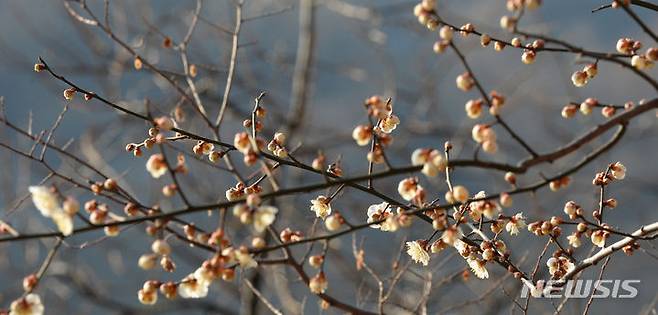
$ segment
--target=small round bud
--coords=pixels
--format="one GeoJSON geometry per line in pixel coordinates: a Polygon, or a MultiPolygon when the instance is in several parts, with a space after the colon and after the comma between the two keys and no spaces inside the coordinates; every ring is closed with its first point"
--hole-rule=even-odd
{"type": "Polygon", "coordinates": [[[23,278],[23,283],[22,281],[24,291],[26,292],[30,292],[35,288],[38,283],[39,279],[37,278],[36,274],[31,274],[23,278]]]}
{"type": "Polygon", "coordinates": [[[145,270],[149,270],[155,267],[157,259],[157,255],[153,254],[145,254],[141,256],[140,255],[138,262],[138,266],[143,269],[145,270]]]}
{"type": "Polygon", "coordinates": [[[167,272],[174,272],[176,268],[176,266],[172,259],[168,256],[163,256],[160,261],[160,264],[163,270],[167,272]]]}
{"type": "Polygon", "coordinates": [[[45,64],[40,63],[36,63],[34,66],[34,71],[38,73],[38,72],[42,72],[40,71],[46,70],[46,68],[45,64]]]}
{"type": "Polygon", "coordinates": [[[453,30],[450,26],[446,25],[444,25],[440,30],[439,32],[439,36],[443,39],[447,41],[448,41],[452,40],[453,36],[453,30]]]}
{"type": "Polygon", "coordinates": [[[117,182],[113,179],[109,178],[105,180],[103,184],[104,189],[110,191],[115,191],[117,188],[117,182]]]}
{"type": "Polygon", "coordinates": [[[157,239],[152,243],[151,248],[153,252],[159,255],[168,256],[171,252],[171,248],[167,242],[161,239],[157,239]]]}
{"type": "Polygon", "coordinates": [[[119,235],[120,231],[120,227],[117,225],[110,225],[112,226],[108,226],[104,227],[104,231],[105,235],[111,237],[115,237],[119,235]]]}
{"type": "Polygon", "coordinates": [[[555,192],[561,188],[560,181],[558,180],[554,180],[549,183],[549,186],[550,190],[555,192]]]}
{"type": "Polygon", "coordinates": [[[63,91],[63,95],[66,100],[71,100],[73,99],[76,92],[76,89],[74,88],[68,88],[63,91]]]}
{"type": "Polygon", "coordinates": [[[656,48],[652,47],[647,50],[645,54],[648,60],[653,62],[658,61],[658,48],[656,48]]]}
{"type": "Polygon", "coordinates": [[[466,72],[457,77],[456,79],[456,83],[457,87],[463,91],[469,91],[474,85],[474,80],[471,75],[470,73],[466,72]]]}
{"type": "Polygon", "coordinates": [[[191,64],[188,69],[189,70],[189,74],[192,78],[196,77],[198,73],[196,65],[192,64],[191,64]]]}
{"type": "Polygon", "coordinates": [[[256,248],[257,249],[261,249],[265,247],[266,245],[266,241],[261,237],[254,237],[252,240],[252,247],[256,248]]]}
{"type": "Polygon", "coordinates": [[[142,58],[136,57],[133,62],[133,65],[136,70],[141,70],[143,66],[143,63],[141,59],[142,58]]]}
{"type": "Polygon", "coordinates": [[[127,152],[131,152],[138,146],[134,143],[130,143],[126,145],[125,149],[127,152]]]}
{"type": "Polygon", "coordinates": [[[584,67],[583,71],[587,73],[588,77],[591,78],[595,77],[598,73],[598,71],[597,64],[595,63],[591,64],[589,64],[584,67]]]}
{"type": "Polygon", "coordinates": [[[504,177],[505,181],[513,185],[516,185],[516,176],[515,174],[511,172],[507,172],[504,177]]]}
{"type": "Polygon", "coordinates": [[[75,198],[69,196],[64,200],[62,208],[69,215],[73,215],[77,213],[78,212],[80,208],[80,204],[79,203],[75,198]]]}
{"type": "Polygon", "coordinates": [[[309,265],[315,268],[320,268],[322,265],[324,261],[324,256],[320,255],[314,255],[309,257],[309,265]]]}
{"type": "Polygon", "coordinates": [[[129,202],[124,207],[124,212],[126,215],[131,217],[137,215],[139,210],[136,204],[129,202]]]}
{"type": "Polygon", "coordinates": [[[162,192],[165,197],[171,197],[175,195],[178,188],[176,184],[169,184],[164,186],[163,185],[162,192]]]}
{"type": "Polygon", "coordinates": [[[501,51],[505,48],[506,44],[502,42],[498,41],[495,41],[494,44],[494,50],[497,51],[501,51]]]}
{"type": "Polygon", "coordinates": [[[564,118],[571,118],[575,116],[575,115],[578,111],[579,107],[573,104],[569,104],[562,108],[561,115],[564,118]]]}
{"type": "Polygon", "coordinates": [[[162,284],[161,284],[159,288],[161,293],[168,299],[175,299],[177,295],[177,285],[173,282],[167,282],[162,284]]]}
{"type": "Polygon", "coordinates": [[[536,55],[535,51],[529,50],[525,50],[522,56],[522,62],[525,64],[530,64],[534,63],[536,56],[536,55]]]}
{"type": "Polygon", "coordinates": [[[587,84],[588,76],[587,72],[581,71],[577,71],[572,74],[571,79],[573,84],[577,87],[581,87],[587,84]]]}
{"type": "Polygon", "coordinates": [[[480,43],[482,47],[485,47],[489,45],[491,41],[491,37],[487,34],[482,34],[480,38],[480,43]]]}
{"type": "Polygon", "coordinates": [[[517,22],[515,18],[510,16],[502,16],[500,20],[500,24],[501,28],[505,29],[509,31],[513,31],[516,26],[516,22],[517,22]]]}

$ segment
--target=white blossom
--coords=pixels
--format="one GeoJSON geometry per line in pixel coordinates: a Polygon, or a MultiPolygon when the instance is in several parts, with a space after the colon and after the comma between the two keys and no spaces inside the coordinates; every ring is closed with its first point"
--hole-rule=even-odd
{"type": "Polygon", "coordinates": [[[45,309],[38,294],[30,293],[23,298],[20,298],[12,302],[10,306],[9,315],[40,315],[44,314],[45,309]]]}
{"type": "Polygon", "coordinates": [[[56,194],[47,187],[43,186],[30,186],[29,190],[32,195],[32,199],[35,205],[44,217],[51,218],[57,226],[59,231],[66,236],[71,235],[73,231],[73,220],[72,216],[65,212],[62,207],[56,194]]]}
{"type": "Polygon", "coordinates": [[[516,214],[509,220],[509,221],[506,225],[506,231],[512,235],[517,235],[521,229],[525,228],[526,226],[525,218],[521,212],[516,214]]]}
{"type": "Polygon", "coordinates": [[[486,261],[479,259],[472,259],[468,258],[467,262],[472,271],[477,277],[481,279],[485,279],[489,278],[489,274],[486,268],[486,261]]]}
{"type": "Polygon", "coordinates": [[[192,273],[182,280],[179,286],[178,291],[180,297],[185,298],[189,298],[194,299],[199,298],[203,298],[207,296],[210,282],[202,281],[198,280],[192,273]]]}
{"type": "Polygon", "coordinates": [[[167,172],[167,165],[162,154],[153,154],[148,159],[146,164],[146,168],[153,178],[159,178],[167,172]]]}
{"type": "Polygon", "coordinates": [[[422,240],[418,240],[416,241],[406,242],[407,248],[407,253],[416,263],[420,263],[426,266],[428,265],[430,258],[429,254],[424,247],[422,243],[425,242],[422,240]]]}
{"type": "Polygon", "coordinates": [[[256,210],[254,214],[254,218],[253,223],[255,230],[259,232],[263,232],[267,227],[273,223],[275,219],[278,212],[278,208],[271,206],[259,206],[256,210]]]}
{"type": "Polygon", "coordinates": [[[315,212],[316,216],[321,218],[323,219],[327,217],[331,212],[332,211],[329,198],[323,195],[319,196],[315,199],[311,200],[311,205],[310,210],[314,212],[315,212]]]}

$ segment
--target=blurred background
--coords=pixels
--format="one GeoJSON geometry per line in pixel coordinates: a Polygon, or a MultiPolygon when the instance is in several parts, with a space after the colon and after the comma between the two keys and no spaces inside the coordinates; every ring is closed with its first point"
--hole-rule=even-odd
{"type": "MultiPolygon", "coordinates": [[[[287,0],[245,0],[236,71],[227,114],[219,135],[230,142],[253,107],[253,98],[265,90],[264,106],[268,111],[264,134],[269,136],[295,122],[297,129],[289,136],[291,145],[300,145],[295,157],[309,164],[320,149],[331,162],[339,158],[347,176],[367,173],[366,148],[356,146],[350,135],[355,125],[368,123],[362,100],[376,94],[393,98],[394,110],[402,122],[387,153],[393,165],[408,165],[412,150],[419,147],[441,148],[445,140],[453,141],[455,158],[472,158],[477,144],[470,137],[472,125],[492,119],[485,114],[477,122],[466,117],[463,104],[479,94],[457,90],[454,81],[465,70],[452,50],[436,56],[431,49],[438,36],[419,25],[412,13],[417,1],[393,0],[315,0],[313,38],[304,115],[292,115],[293,83],[299,34],[299,2],[287,0]]],[[[170,114],[182,99],[166,81],[146,70],[134,70],[133,57],[95,26],[83,24],[70,16],[62,1],[26,0],[1,0],[0,5],[0,91],[9,121],[37,133],[51,127],[66,102],[61,95],[65,85],[49,76],[31,70],[40,55],[58,72],[82,87],[141,113],[147,99],[154,115],[170,114]]],[[[135,294],[146,279],[178,280],[194,270],[207,255],[173,240],[177,269],[174,274],[138,269],[137,258],[148,251],[152,239],[144,234],[143,226],[133,226],[116,238],[104,238],[102,232],[85,233],[67,239],[38,291],[45,301],[47,314],[269,314],[267,309],[253,298],[240,282],[214,284],[207,299],[166,301],[163,297],[154,308],[140,305],[135,294]]],[[[619,104],[657,97],[649,85],[614,64],[599,62],[599,75],[584,88],[574,88],[569,77],[587,61],[572,54],[539,53],[533,65],[521,63],[521,50],[481,48],[477,37],[455,38],[456,45],[464,52],[485,90],[499,90],[508,100],[500,115],[539,152],[549,152],[606,120],[598,113],[563,120],[559,112],[566,103],[596,96],[602,103],[619,104]]],[[[627,179],[607,189],[620,205],[606,214],[607,222],[626,232],[658,219],[657,119],[653,112],[635,118],[621,142],[574,175],[570,187],[554,193],[544,187],[535,194],[517,195],[507,215],[522,211],[531,220],[561,214],[564,203],[573,199],[590,211],[596,207],[599,193],[590,180],[611,162],[622,161],[628,168],[627,179]]],[[[179,198],[162,198],[161,189],[167,179],[153,180],[144,169],[145,158],[136,158],[124,151],[126,143],[143,141],[148,125],[110,109],[97,101],[86,102],[76,97],[53,140],[118,180],[124,188],[148,204],[160,204],[164,211],[182,208],[179,198]]],[[[401,280],[388,313],[395,314],[415,309],[428,276],[433,283],[427,304],[428,313],[510,313],[515,306],[508,295],[516,295],[522,286],[499,267],[490,265],[491,280],[463,279],[464,261],[450,250],[434,256],[428,268],[412,264],[401,280]]],[[[114,34],[185,87],[180,53],[162,45],[166,35],[178,43],[186,34],[197,4],[194,0],[110,1],[108,18],[114,34]]],[[[631,37],[649,46],[654,44],[622,10],[591,11],[604,1],[582,0],[578,1],[547,1],[537,10],[527,12],[520,23],[522,30],[549,35],[594,51],[612,52],[619,37],[631,37]]],[[[211,117],[217,116],[227,75],[235,16],[233,1],[205,0],[188,48],[188,59],[199,71],[194,81],[211,117]]],[[[0,149],[0,218],[24,234],[52,230],[52,222],[40,216],[29,200],[23,202],[28,186],[36,184],[48,174],[46,168],[0,149]]],[[[657,297],[656,249],[648,242],[632,258],[617,253],[605,271],[605,279],[642,279],[636,299],[601,299],[593,302],[591,314],[653,312],[657,297]]],[[[332,241],[328,263],[329,293],[350,304],[374,310],[377,285],[365,271],[355,271],[351,235],[332,241]]],[[[0,244],[0,309],[22,294],[21,279],[38,268],[54,240],[44,239],[0,244]]],[[[295,274],[278,265],[259,270],[255,283],[286,314],[340,313],[333,309],[324,312],[295,274]]],[[[371,229],[357,232],[353,240],[365,250],[367,263],[384,277],[389,277],[404,240],[424,238],[431,234],[431,226],[417,222],[413,228],[390,234],[371,229]]],[[[498,26],[501,15],[509,14],[503,1],[464,1],[439,1],[438,11],[442,18],[456,25],[472,22],[478,30],[510,40],[512,36],[498,26]]],[[[230,174],[191,159],[190,174],[181,178],[183,189],[195,203],[210,203],[222,198],[226,189],[236,183],[230,174]]],[[[308,230],[315,217],[308,209],[309,201],[322,191],[281,198],[276,201],[282,211],[274,226],[308,230]]],[[[452,182],[466,186],[472,193],[484,190],[491,194],[509,189],[500,171],[457,168],[452,182]]],[[[567,157],[519,176],[521,186],[564,171],[611,137],[611,132],[567,157]]],[[[523,232],[520,236],[504,238],[522,270],[530,271],[546,240],[523,232]]],[[[358,191],[346,189],[332,205],[351,222],[364,222],[368,205],[382,202],[358,191]]],[[[520,146],[499,129],[499,151],[495,154],[479,153],[480,158],[514,164],[527,156],[520,146]]],[[[277,175],[284,188],[323,181],[321,177],[283,167],[277,175]]],[[[51,152],[45,158],[61,171],[75,178],[98,180],[90,172],[51,152]]],[[[433,179],[420,178],[431,199],[442,198],[447,188],[441,176],[433,179]]],[[[180,127],[207,136],[211,135],[189,106],[183,106],[189,118],[180,127]]],[[[33,143],[2,126],[1,141],[28,151],[33,143]]],[[[217,212],[190,215],[186,218],[209,230],[217,228],[217,212]]],[[[249,238],[251,231],[232,218],[228,230],[236,243],[249,238]]],[[[553,313],[559,301],[532,300],[531,313],[553,313]]],[[[397,197],[396,185],[405,175],[375,181],[376,187],[397,197]]],[[[62,190],[83,202],[94,197],[63,182],[54,181],[62,190]]],[[[562,313],[581,313],[587,299],[570,299],[562,313]]],[[[658,26],[657,12],[634,8],[648,26],[658,26]]],[[[89,8],[103,18],[103,1],[89,0],[89,8]]],[[[596,279],[600,268],[590,268],[581,278],[596,279]]],[[[178,143],[168,150],[190,150],[193,143],[178,143]]],[[[244,174],[252,173],[237,154],[238,167],[244,174]]],[[[589,245],[576,250],[575,257],[587,257],[589,245]]],[[[70,7],[86,16],[73,0],[70,7]]],[[[539,275],[548,278],[545,263],[539,275]]],[[[647,72],[655,78],[656,68],[647,72]]]]}

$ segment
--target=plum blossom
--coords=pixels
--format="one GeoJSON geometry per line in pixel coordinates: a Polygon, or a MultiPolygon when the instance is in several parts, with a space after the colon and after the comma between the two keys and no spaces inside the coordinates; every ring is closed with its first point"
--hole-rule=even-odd
{"type": "Polygon", "coordinates": [[[315,212],[316,216],[321,218],[323,219],[327,217],[331,212],[332,211],[329,198],[323,195],[319,196],[315,199],[311,200],[311,205],[310,210],[314,212],[315,212]]]}
{"type": "Polygon", "coordinates": [[[73,219],[71,215],[64,211],[56,194],[47,187],[43,186],[30,186],[29,190],[32,195],[32,199],[34,204],[44,217],[51,218],[57,226],[59,231],[66,236],[73,234],[73,219]]]}
{"type": "Polygon", "coordinates": [[[45,309],[43,305],[39,295],[33,293],[29,293],[24,297],[18,299],[12,302],[10,306],[9,315],[40,315],[44,314],[45,309]]]}
{"type": "Polygon", "coordinates": [[[475,259],[469,258],[468,257],[467,262],[472,271],[476,276],[477,277],[481,279],[485,279],[489,278],[489,274],[486,268],[486,261],[480,259],[474,258],[475,259]]]}
{"type": "Polygon", "coordinates": [[[424,189],[418,183],[418,178],[407,178],[403,180],[398,184],[398,191],[402,198],[408,201],[413,200],[416,195],[417,191],[424,189]]]}
{"type": "Polygon", "coordinates": [[[506,231],[510,233],[510,235],[517,235],[521,229],[525,228],[526,224],[524,215],[520,212],[510,218],[509,222],[506,225],[506,231]]]}
{"type": "Polygon", "coordinates": [[[378,228],[382,231],[393,231],[397,229],[397,224],[390,222],[387,218],[393,218],[394,216],[391,208],[387,202],[384,202],[379,204],[374,204],[370,206],[367,211],[367,217],[368,215],[367,223],[370,223],[384,219],[387,219],[380,224],[373,224],[369,226],[372,228],[378,228]]]}
{"type": "Polygon", "coordinates": [[[579,248],[582,243],[578,234],[576,233],[570,234],[572,235],[567,236],[568,241],[570,246],[574,247],[575,248],[579,248]]]}
{"type": "Polygon", "coordinates": [[[389,115],[382,119],[378,125],[379,129],[380,130],[384,133],[388,134],[392,132],[397,126],[400,122],[400,120],[396,115],[390,114],[389,115]]]}
{"type": "Polygon", "coordinates": [[[210,283],[205,281],[202,281],[196,278],[194,274],[190,274],[182,280],[179,286],[178,290],[180,297],[194,299],[199,298],[203,298],[207,296],[210,283]]]}
{"type": "Polygon", "coordinates": [[[325,272],[319,272],[319,273],[309,280],[309,288],[312,293],[317,294],[324,294],[328,286],[328,282],[324,273],[325,272]]]}
{"type": "Polygon", "coordinates": [[[610,166],[610,170],[613,177],[618,180],[622,180],[625,178],[626,172],[626,168],[623,164],[619,162],[615,162],[614,164],[610,166]]]}
{"type": "Polygon", "coordinates": [[[406,242],[407,248],[407,254],[411,257],[413,261],[417,263],[421,263],[422,265],[427,266],[431,257],[425,248],[426,246],[426,241],[422,240],[418,240],[416,241],[406,242]]]}
{"type": "Polygon", "coordinates": [[[447,163],[442,154],[438,150],[434,149],[428,149],[420,148],[413,151],[411,161],[413,165],[423,165],[422,173],[428,177],[432,177],[436,176],[440,172],[445,170],[447,163]]]}
{"type": "Polygon", "coordinates": [[[552,257],[547,261],[547,265],[549,268],[549,273],[553,276],[560,277],[569,272],[573,270],[575,266],[568,258],[563,256],[557,257],[552,257]]]}
{"type": "Polygon", "coordinates": [[[353,138],[359,146],[365,146],[369,143],[371,138],[373,134],[371,129],[369,126],[363,125],[359,125],[353,130],[352,135],[353,138]]]}
{"type": "Polygon", "coordinates": [[[236,259],[242,268],[246,269],[253,268],[257,267],[258,263],[256,261],[248,251],[246,247],[241,247],[241,248],[236,251],[235,250],[235,255],[236,259]]]}
{"type": "Polygon", "coordinates": [[[164,175],[168,171],[167,164],[162,154],[154,154],[147,160],[146,167],[147,171],[150,173],[153,178],[158,178],[164,175]]]}
{"type": "Polygon", "coordinates": [[[253,226],[257,232],[263,232],[267,227],[273,223],[275,219],[278,212],[278,208],[271,206],[259,206],[255,211],[254,215],[253,226]]]}

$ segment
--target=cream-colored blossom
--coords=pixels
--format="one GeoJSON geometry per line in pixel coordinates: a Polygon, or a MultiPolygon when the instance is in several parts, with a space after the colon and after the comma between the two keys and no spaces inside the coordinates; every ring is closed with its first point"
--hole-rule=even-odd
{"type": "Polygon", "coordinates": [[[324,294],[328,286],[328,282],[324,273],[325,272],[319,272],[318,274],[313,277],[309,280],[309,288],[312,293],[317,294],[324,294]]]}
{"type": "Polygon", "coordinates": [[[486,268],[486,261],[479,259],[472,259],[468,258],[467,262],[472,271],[476,276],[477,277],[481,279],[485,279],[489,278],[489,274],[487,269],[486,268]]]}
{"type": "Polygon", "coordinates": [[[369,143],[372,136],[372,131],[370,127],[365,125],[359,125],[353,130],[352,135],[353,138],[359,146],[364,146],[368,144],[369,143]]]}
{"type": "Polygon", "coordinates": [[[194,274],[191,274],[184,278],[179,286],[178,291],[180,297],[185,298],[189,298],[194,299],[199,298],[203,298],[207,296],[209,287],[209,283],[205,281],[201,281],[195,278],[194,274]]]}
{"type": "Polygon", "coordinates": [[[236,251],[235,252],[235,256],[237,260],[241,267],[245,269],[254,268],[258,266],[258,264],[256,261],[248,251],[246,247],[242,247],[236,251]]]}
{"type": "Polygon", "coordinates": [[[411,157],[411,161],[413,165],[423,165],[422,173],[429,177],[435,177],[439,172],[444,171],[447,163],[442,154],[438,150],[432,149],[420,148],[415,150],[414,150],[411,157]]]}
{"type": "Polygon", "coordinates": [[[367,211],[367,217],[368,215],[367,223],[378,221],[383,219],[387,219],[383,222],[379,224],[373,224],[369,226],[372,228],[378,228],[382,231],[393,231],[397,226],[392,225],[388,218],[394,217],[392,209],[387,202],[385,202],[378,204],[374,204],[370,206],[367,211]]]}
{"type": "Polygon", "coordinates": [[[620,180],[624,179],[626,174],[626,168],[622,163],[618,162],[615,162],[610,168],[612,175],[615,179],[620,180]]]}
{"type": "Polygon", "coordinates": [[[578,234],[575,233],[568,236],[567,237],[569,244],[571,247],[578,248],[582,243],[578,234]]]}
{"type": "Polygon", "coordinates": [[[329,198],[321,195],[311,201],[311,203],[310,210],[316,213],[316,217],[319,217],[323,219],[327,217],[331,212],[332,211],[329,198]]]}
{"type": "Polygon", "coordinates": [[[30,293],[23,297],[18,299],[12,302],[10,306],[9,315],[40,315],[44,314],[45,308],[41,301],[40,296],[34,293],[30,293]]]}
{"type": "Polygon", "coordinates": [[[602,230],[596,230],[598,231],[594,231],[591,235],[591,242],[595,245],[601,248],[605,247],[606,235],[604,231],[602,230]]]}
{"type": "Polygon", "coordinates": [[[406,242],[407,248],[407,254],[411,257],[414,262],[423,264],[424,266],[428,265],[430,259],[430,255],[424,247],[424,240],[418,240],[416,241],[406,242]]]}
{"type": "Polygon", "coordinates": [[[400,122],[400,120],[396,115],[390,114],[389,115],[380,121],[379,128],[381,131],[387,134],[391,133],[397,126],[400,122]]]}
{"type": "Polygon", "coordinates": [[[42,215],[46,217],[50,217],[53,213],[58,212],[61,210],[58,197],[51,189],[45,186],[29,186],[29,192],[31,193],[33,202],[42,215]]]}
{"type": "Polygon", "coordinates": [[[506,231],[512,235],[517,235],[521,229],[525,228],[526,226],[525,218],[522,213],[518,213],[511,217],[509,221],[506,225],[506,231]]]}
{"type": "Polygon", "coordinates": [[[398,184],[398,191],[402,198],[408,201],[412,200],[416,195],[417,190],[422,189],[422,187],[418,184],[418,180],[415,178],[407,178],[403,180],[398,184]]]}
{"type": "Polygon", "coordinates": [[[35,205],[44,217],[51,218],[57,226],[59,231],[66,236],[71,235],[73,231],[73,220],[72,216],[65,212],[62,207],[57,196],[50,188],[43,186],[30,186],[29,190],[32,195],[32,199],[35,205]]]}
{"type": "Polygon", "coordinates": [[[59,211],[61,212],[55,212],[51,217],[54,222],[57,226],[59,231],[65,236],[71,235],[73,232],[73,217],[63,211],[59,211]]]}
{"type": "Polygon", "coordinates": [[[263,232],[267,227],[273,223],[276,218],[276,214],[278,213],[278,208],[271,206],[261,206],[256,209],[254,214],[254,218],[253,223],[255,230],[259,232],[263,232]]]}
{"type": "Polygon", "coordinates": [[[205,283],[209,285],[211,283],[215,280],[217,276],[216,275],[212,270],[211,268],[207,268],[203,266],[197,268],[194,273],[193,276],[196,280],[202,283],[205,283]]]}
{"type": "Polygon", "coordinates": [[[167,165],[164,158],[162,154],[153,154],[148,159],[146,164],[146,168],[153,178],[158,178],[164,175],[167,171],[167,165]]]}

